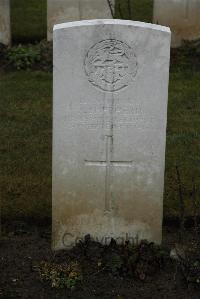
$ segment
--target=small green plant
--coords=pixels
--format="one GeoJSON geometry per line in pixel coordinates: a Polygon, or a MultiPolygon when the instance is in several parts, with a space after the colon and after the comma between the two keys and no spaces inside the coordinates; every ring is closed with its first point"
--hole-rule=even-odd
{"type": "Polygon", "coordinates": [[[12,47],[12,48],[8,50],[7,56],[8,62],[10,62],[15,68],[19,70],[24,69],[30,69],[33,65],[39,61],[40,61],[40,48],[37,46],[30,45],[26,46],[23,46],[20,44],[15,47],[12,47]]]}
{"type": "Polygon", "coordinates": [[[55,288],[60,288],[58,289],[64,288],[73,289],[76,285],[78,282],[82,280],[82,275],[80,267],[78,263],[76,262],[71,262],[68,264],[59,264],[44,262],[42,262],[40,268],[39,272],[41,281],[45,281],[50,282],[52,287],[55,288]]]}
{"type": "Polygon", "coordinates": [[[104,270],[105,269],[114,275],[118,275],[124,277],[133,277],[139,279],[143,281],[157,272],[164,267],[166,263],[169,259],[169,253],[163,248],[150,242],[144,240],[137,244],[133,244],[127,243],[123,245],[118,246],[114,240],[112,243],[106,250],[107,251],[103,259],[104,270]]]}

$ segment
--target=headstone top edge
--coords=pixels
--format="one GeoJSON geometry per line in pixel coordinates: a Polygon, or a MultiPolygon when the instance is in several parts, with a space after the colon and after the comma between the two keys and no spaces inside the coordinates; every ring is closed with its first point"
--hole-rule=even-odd
{"type": "Polygon", "coordinates": [[[142,22],[136,21],[125,20],[117,19],[95,19],[93,20],[86,20],[70,22],[65,23],[57,24],[54,25],[53,29],[54,33],[56,30],[71,28],[83,26],[87,26],[104,25],[120,25],[137,27],[149,29],[156,30],[164,32],[171,34],[171,31],[169,27],[159,25],[155,24],[142,22]]]}

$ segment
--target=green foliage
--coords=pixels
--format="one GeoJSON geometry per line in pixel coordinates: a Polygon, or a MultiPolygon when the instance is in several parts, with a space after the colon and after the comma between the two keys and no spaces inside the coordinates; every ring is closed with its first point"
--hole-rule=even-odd
{"type": "Polygon", "coordinates": [[[76,284],[82,280],[82,273],[80,267],[80,265],[76,262],[71,262],[68,264],[58,264],[52,263],[42,262],[40,268],[39,273],[41,281],[45,281],[50,282],[52,287],[60,289],[65,288],[71,289],[75,288],[76,284]]]}
{"type": "Polygon", "coordinates": [[[125,277],[133,277],[142,280],[146,280],[146,278],[152,276],[162,268],[163,268],[169,258],[169,254],[165,249],[158,246],[153,243],[150,243],[144,240],[139,244],[132,244],[128,243],[123,245],[118,246],[117,244],[113,242],[108,246],[107,251],[103,260],[103,264],[105,269],[110,272],[114,275],[119,275],[125,277]]]}
{"type": "Polygon", "coordinates": [[[19,45],[8,50],[7,56],[8,62],[12,64],[14,68],[18,69],[16,70],[26,69],[30,69],[36,62],[40,61],[40,49],[38,46],[34,46],[36,47],[30,45],[28,46],[22,46],[20,43],[19,45]]]}
{"type": "Polygon", "coordinates": [[[170,258],[169,257],[168,253],[164,249],[159,246],[155,245],[154,243],[150,243],[146,241],[142,241],[138,246],[131,245],[126,248],[125,249],[124,254],[126,262],[126,266],[129,273],[133,275],[137,278],[141,280],[145,280],[147,277],[152,275],[156,273],[162,267],[166,264],[166,260],[170,258]]]}
{"type": "Polygon", "coordinates": [[[40,70],[51,71],[52,69],[53,62],[51,61],[53,60],[52,56],[53,54],[52,43],[42,40],[40,43],[36,44],[22,45],[20,44],[11,48],[6,49],[1,53],[3,53],[1,58],[0,56],[1,62],[2,60],[2,65],[4,65],[9,69],[25,70],[36,69],[40,70]]]}

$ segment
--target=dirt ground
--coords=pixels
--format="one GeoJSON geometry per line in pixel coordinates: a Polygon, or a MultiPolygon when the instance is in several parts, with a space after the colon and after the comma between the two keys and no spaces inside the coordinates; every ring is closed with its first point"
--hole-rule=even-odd
{"type": "MultiPolygon", "coordinates": [[[[21,222],[17,222],[9,225],[5,223],[2,228],[3,233],[0,242],[0,298],[88,298],[113,298],[117,299],[136,298],[146,299],[189,298],[200,298],[200,283],[198,283],[200,277],[200,273],[196,272],[194,282],[190,278],[187,282],[188,270],[182,266],[180,262],[176,262],[169,257],[165,257],[161,263],[152,269],[152,263],[154,263],[154,258],[143,260],[143,267],[149,266],[151,270],[146,272],[145,276],[130,275],[125,275],[121,272],[114,273],[114,272],[105,267],[101,267],[99,262],[106,253],[109,260],[110,258],[109,253],[114,251],[110,248],[106,249],[97,243],[91,242],[85,245],[79,246],[70,251],[62,251],[55,253],[51,251],[51,226],[45,227],[31,226],[21,222]],[[61,264],[71,260],[77,260],[81,266],[83,275],[82,281],[78,282],[75,288],[71,289],[66,288],[60,289],[53,288],[49,282],[41,281],[38,270],[43,261],[61,264]]],[[[200,234],[191,229],[184,232],[184,245],[192,251],[194,259],[197,264],[200,260],[200,234]]],[[[179,234],[178,229],[176,229],[165,225],[163,235],[163,247],[168,254],[177,242],[179,234]]]]}

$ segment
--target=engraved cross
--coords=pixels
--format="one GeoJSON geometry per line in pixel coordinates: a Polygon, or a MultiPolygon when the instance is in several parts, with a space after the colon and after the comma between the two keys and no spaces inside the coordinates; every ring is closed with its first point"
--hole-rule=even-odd
{"type": "Polygon", "coordinates": [[[90,160],[85,160],[85,164],[88,166],[93,166],[106,167],[105,184],[105,211],[110,211],[111,209],[111,200],[112,196],[110,188],[111,184],[111,173],[112,167],[131,167],[133,162],[134,161],[121,161],[113,160],[111,156],[112,154],[112,147],[113,139],[112,135],[106,135],[106,159],[104,160],[98,160],[94,161],[90,160]]]}

